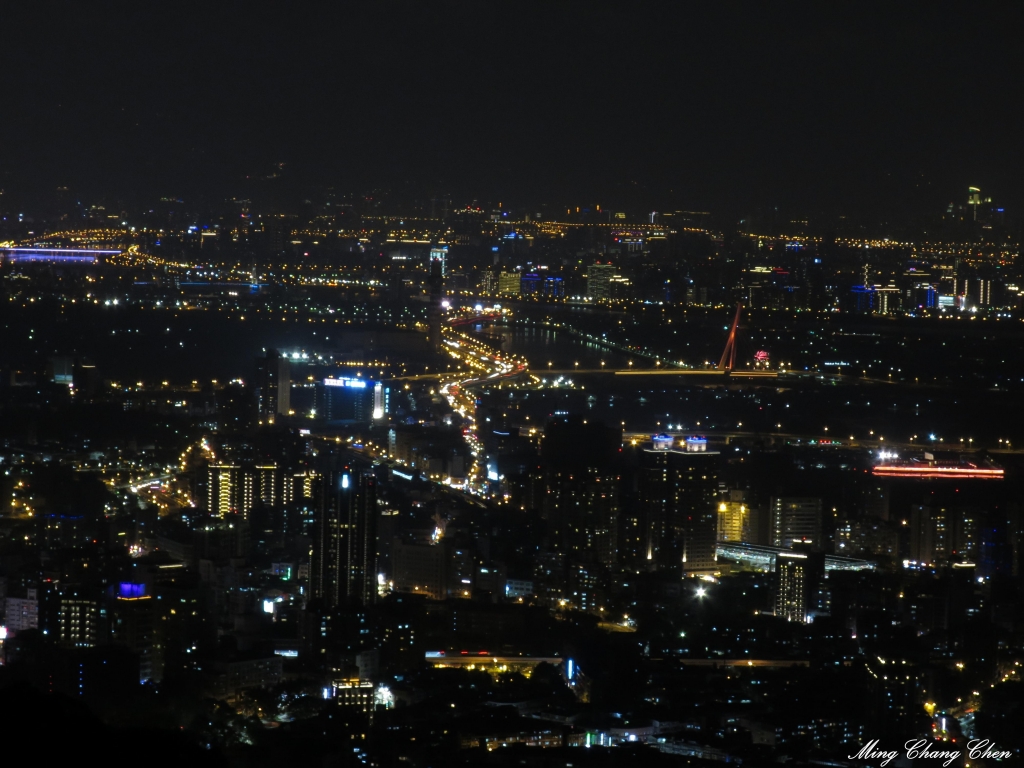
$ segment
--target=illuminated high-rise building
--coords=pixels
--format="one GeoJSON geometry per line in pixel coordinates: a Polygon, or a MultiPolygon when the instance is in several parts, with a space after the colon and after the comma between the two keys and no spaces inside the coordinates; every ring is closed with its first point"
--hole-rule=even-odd
{"type": "Polygon", "coordinates": [[[599,300],[603,299],[606,300],[611,297],[611,281],[616,275],[616,271],[614,266],[610,264],[595,263],[588,267],[587,276],[587,296],[592,299],[599,300]]]}
{"type": "Polygon", "coordinates": [[[944,565],[953,552],[954,542],[954,516],[951,510],[941,506],[915,505],[911,509],[909,539],[909,558],[916,563],[935,565],[944,565]]]}
{"type": "Polygon", "coordinates": [[[335,462],[339,465],[326,471],[320,476],[314,518],[314,532],[310,574],[310,597],[320,601],[324,609],[332,609],[347,603],[367,604],[374,601],[377,593],[377,561],[378,557],[376,477],[371,470],[335,462]]]}
{"type": "Polygon", "coordinates": [[[751,510],[742,498],[742,494],[733,494],[738,497],[719,502],[717,519],[718,525],[717,537],[719,541],[730,542],[751,542],[751,510]]]}
{"type": "Polygon", "coordinates": [[[5,621],[8,632],[14,635],[21,631],[39,628],[39,602],[37,589],[29,588],[25,598],[9,596],[5,598],[6,608],[5,621]]]}
{"type": "Polygon", "coordinates": [[[130,649],[138,655],[140,668],[140,682],[147,682],[153,675],[154,637],[154,610],[152,597],[146,594],[145,585],[123,582],[118,584],[113,607],[112,627],[114,642],[130,649]]]}
{"type": "Polygon", "coordinates": [[[808,586],[811,579],[806,553],[780,552],[776,562],[776,572],[775,615],[788,621],[806,623],[808,616],[808,586]]]}
{"type": "Polygon", "coordinates": [[[230,514],[239,514],[247,518],[255,507],[279,508],[299,498],[311,496],[308,487],[301,487],[296,490],[296,481],[308,484],[309,478],[303,473],[293,474],[285,471],[275,463],[271,464],[243,465],[232,463],[209,464],[206,471],[205,494],[206,507],[212,516],[224,517],[230,514]]]}
{"type": "Polygon", "coordinates": [[[430,249],[429,256],[431,271],[433,271],[434,265],[437,263],[441,278],[447,277],[447,264],[448,248],[445,246],[435,246],[430,249]]]}
{"type": "Polygon", "coordinates": [[[364,423],[384,418],[388,410],[388,397],[389,391],[382,383],[360,378],[328,378],[315,385],[314,415],[317,420],[332,423],[364,423]]]}
{"type": "Polygon", "coordinates": [[[519,296],[521,287],[521,277],[520,273],[513,271],[501,271],[497,277],[497,294],[504,296],[519,296]]]}
{"type": "Polygon", "coordinates": [[[792,622],[807,623],[813,621],[815,615],[827,614],[827,600],[828,590],[823,588],[825,555],[821,553],[811,551],[807,545],[798,545],[796,551],[787,551],[779,552],[776,557],[776,570],[775,615],[792,622]]]}
{"type": "Polygon", "coordinates": [[[571,556],[579,558],[591,554],[601,563],[609,564],[617,561],[620,476],[612,471],[603,471],[595,466],[571,470],[551,469],[546,480],[546,494],[543,500],[543,511],[558,540],[556,546],[571,556]]]}
{"type": "Polygon", "coordinates": [[[386,395],[382,382],[377,381],[374,385],[373,394],[373,406],[371,415],[374,421],[384,418],[387,410],[386,395]]]}
{"type": "Polygon", "coordinates": [[[481,275],[479,285],[480,292],[484,295],[491,295],[498,292],[498,272],[492,269],[485,269],[481,275]]]}
{"type": "Polygon", "coordinates": [[[372,681],[355,678],[337,679],[333,685],[333,695],[339,706],[354,709],[366,713],[370,712],[374,709],[375,693],[375,688],[372,681]]]}
{"type": "Polygon", "coordinates": [[[288,505],[306,499],[312,499],[314,495],[314,487],[316,480],[316,474],[309,470],[299,472],[283,474],[281,485],[281,505],[288,505]]]}
{"type": "Polygon", "coordinates": [[[572,560],[585,561],[593,559],[601,563],[610,564],[618,560],[619,476],[616,465],[622,431],[592,421],[588,423],[577,417],[552,421],[546,426],[541,448],[544,471],[545,490],[541,508],[546,519],[553,549],[566,555],[572,560]]]}
{"type": "Polygon", "coordinates": [[[972,220],[977,221],[978,217],[978,208],[983,204],[990,204],[992,201],[991,197],[983,198],[980,189],[972,186],[968,190],[967,206],[972,210],[972,220]]]}
{"type": "Polygon", "coordinates": [[[85,648],[96,646],[99,636],[99,603],[95,598],[76,587],[70,586],[63,590],[60,598],[58,623],[60,644],[67,647],[85,648]]]}
{"type": "Polygon", "coordinates": [[[539,297],[542,292],[544,278],[539,274],[535,272],[530,272],[522,274],[520,282],[520,294],[525,297],[539,297]]]}
{"type": "Polygon", "coordinates": [[[993,305],[992,286],[992,279],[979,278],[976,282],[977,286],[976,294],[977,296],[977,306],[980,308],[988,308],[993,305]]]}
{"type": "Polygon", "coordinates": [[[243,512],[246,513],[257,503],[272,507],[279,503],[280,472],[275,464],[253,466],[246,474],[246,486],[243,502],[243,512]]]}
{"type": "Polygon", "coordinates": [[[440,352],[442,342],[441,331],[442,305],[444,293],[445,258],[446,250],[442,249],[432,249],[428,263],[428,338],[430,345],[434,352],[440,352]],[[439,254],[435,258],[435,251],[439,254]]]}
{"type": "Polygon", "coordinates": [[[643,522],[645,557],[651,569],[679,570],[684,576],[713,573],[717,568],[716,545],[718,508],[717,504],[719,453],[706,450],[706,443],[700,440],[687,440],[685,450],[644,450],[641,456],[640,496],[645,515],[643,522]]]}
{"type": "Polygon", "coordinates": [[[874,289],[876,300],[875,310],[876,314],[891,314],[898,311],[900,307],[900,290],[894,285],[885,285],[887,286],[875,285],[874,289]]]}
{"type": "Polygon", "coordinates": [[[269,350],[264,358],[257,358],[256,391],[260,418],[263,422],[273,423],[277,416],[288,415],[290,410],[290,398],[291,378],[290,363],[287,357],[276,350],[269,350]]]}
{"type": "Polygon", "coordinates": [[[207,508],[210,514],[217,517],[224,517],[229,514],[236,513],[244,513],[244,493],[245,485],[241,466],[232,464],[217,464],[208,466],[206,487],[207,495],[207,508]]]}
{"type": "Polygon", "coordinates": [[[770,532],[771,546],[790,548],[796,543],[810,543],[816,551],[823,549],[822,532],[822,503],[820,498],[794,497],[776,497],[771,500],[770,521],[770,532]]]}

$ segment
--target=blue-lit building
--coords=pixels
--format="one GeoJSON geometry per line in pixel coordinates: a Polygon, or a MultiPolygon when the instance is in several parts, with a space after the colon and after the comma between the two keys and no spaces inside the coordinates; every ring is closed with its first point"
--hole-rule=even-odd
{"type": "Polygon", "coordinates": [[[326,378],[315,386],[314,416],[317,420],[329,423],[364,423],[382,419],[388,411],[388,398],[389,390],[381,383],[359,378],[326,378]]]}
{"type": "Polygon", "coordinates": [[[664,433],[652,435],[652,443],[654,450],[671,450],[674,446],[675,440],[673,436],[664,433]]]}
{"type": "MultiPolygon", "coordinates": [[[[851,288],[852,300],[850,307],[853,311],[866,314],[890,314],[898,312],[906,305],[915,306],[920,305],[911,289],[902,289],[891,283],[886,285],[856,285],[851,288]]],[[[930,299],[927,294],[922,297],[924,305],[930,301],[934,302],[934,294],[930,299]]]]}
{"type": "Polygon", "coordinates": [[[535,297],[549,299],[562,299],[565,294],[564,281],[561,277],[553,276],[544,276],[534,272],[523,274],[520,280],[520,295],[528,297],[535,297]]]}
{"type": "Polygon", "coordinates": [[[536,273],[527,273],[522,275],[520,282],[520,294],[523,296],[540,296],[542,291],[544,280],[541,276],[536,273]]]}
{"type": "Polygon", "coordinates": [[[855,312],[870,313],[876,308],[876,292],[872,286],[862,285],[857,285],[852,287],[853,304],[853,308],[855,312]]]}
{"type": "Polygon", "coordinates": [[[112,616],[113,641],[117,644],[128,648],[139,657],[139,682],[146,682],[154,677],[155,631],[155,620],[153,598],[147,592],[146,585],[141,583],[121,582],[113,589],[114,601],[112,616]]]}
{"type": "Polygon", "coordinates": [[[431,265],[438,264],[439,273],[442,278],[447,276],[447,264],[448,248],[444,246],[431,247],[429,254],[429,260],[431,265]]]}
{"type": "Polygon", "coordinates": [[[550,276],[545,279],[543,287],[544,297],[554,299],[562,299],[565,295],[565,291],[564,280],[560,277],[554,276],[550,276]]]}
{"type": "Polygon", "coordinates": [[[702,436],[688,436],[685,440],[685,450],[688,452],[706,452],[708,442],[706,437],[702,436]]]}

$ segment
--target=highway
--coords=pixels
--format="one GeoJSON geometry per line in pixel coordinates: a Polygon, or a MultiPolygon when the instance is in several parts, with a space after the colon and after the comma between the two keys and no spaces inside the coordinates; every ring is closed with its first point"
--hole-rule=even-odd
{"type": "Polygon", "coordinates": [[[728,371],[713,369],[646,368],[630,368],[623,369],[601,368],[546,369],[530,371],[536,375],[582,375],[603,374],[633,376],[679,376],[706,377],[718,380],[733,378],[779,378],[780,372],[767,370],[745,371],[728,371]]]}
{"type": "MultiPolygon", "coordinates": [[[[483,447],[476,434],[475,404],[477,398],[467,391],[474,386],[489,385],[521,376],[529,371],[525,360],[498,351],[476,338],[451,327],[466,324],[455,322],[443,328],[443,348],[450,356],[473,371],[458,373],[449,371],[432,374],[421,374],[390,378],[388,382],[439,381],[441,394],[447,398],[452,408],[463,416],[467,421],[464,437],[473,458],[473,464],[468,473],[465,490],[438,483],[446,491],[476,506],[485,506],[476,495],[486,495],[486,482],[483,478],[484,469],[481,465],[483,447]]],[[[409,469],[393,458],[385,459],[372,451],[369,455],[395,469],[409,469]]]]}

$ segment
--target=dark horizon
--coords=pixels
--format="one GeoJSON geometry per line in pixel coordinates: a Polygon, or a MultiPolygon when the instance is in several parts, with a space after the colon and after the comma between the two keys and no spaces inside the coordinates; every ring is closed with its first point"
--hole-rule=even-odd
{"type": "Polygon", "coordinates": [[[1021,69],[1019,6],[946,7],[924,14],[905,8],[860,5],[848,11],[797,4],[769,10],[743,3],[696,10],[689,7],[559,6],[446,4],[430,8],[400,3],[312,14],[274,13],[237,3],[214,8],[141,6],[33,8],[6,12],[11,38],[2,52],[7,114],[0,132],[0,187],[11,204],[43,204],[65,186],[73,197],[144,202],[164,196],[214,200],[257,193],[274,205],[325,186],[352,192],[388,186],[421,197],[433,190],[448,192],[456,204],[470,199],[628,208],[692,208],[732,217],[777,206],[793,213],[885,216],[896,209],[915,216],[963,199],[972,184],[1010,210],[1021,208],[1022,152],[1014,134],[1015,86],[1021,69]]]}

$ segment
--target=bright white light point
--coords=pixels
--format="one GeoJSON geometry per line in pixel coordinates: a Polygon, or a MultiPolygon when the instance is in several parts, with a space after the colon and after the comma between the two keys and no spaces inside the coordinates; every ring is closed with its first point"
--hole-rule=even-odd
{"type": "Polygon", "coordinates": [[[697,591],[696,592],[697,597],[704,597],[706,594],[706,589],[703,587],[698,587],[697,591]]]}

